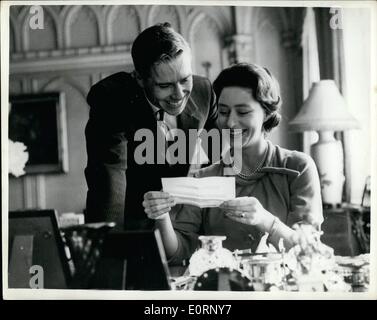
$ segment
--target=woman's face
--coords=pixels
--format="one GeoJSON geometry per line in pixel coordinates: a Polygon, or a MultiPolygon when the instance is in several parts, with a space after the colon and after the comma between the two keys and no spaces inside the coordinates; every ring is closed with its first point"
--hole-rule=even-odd
{"type": "Polygon", "coordinates": [[[220,129],[230,129],[230,140],[232,143],[239,134],[242,136],[242,147],[250,146],[259,142],[264,137],[263,130],[263,124],[266,119],[266,115],[264,110],[258,101],[254,100],[251,89],[233,86],[235,87],[225,87],[221,93],[218,102],[219,111],[218,122],[220,129]],[[241,132],[235,132],[234,129],[241,129],[241,132]]]}

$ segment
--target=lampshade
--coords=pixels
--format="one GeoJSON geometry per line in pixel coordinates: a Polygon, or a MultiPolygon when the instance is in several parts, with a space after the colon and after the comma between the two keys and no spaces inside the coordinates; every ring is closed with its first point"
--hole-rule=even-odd
{"type": "Polygon", "coordinates": [[[314,83],[310,90],[308,98],[305,100],[301,109],[294,119],[289,124],[291,131],[324,131],[328,130],[335,131],[340,131],[359,127],[357,120],[348,112],[345,101],[333,80],[321,80],[321,81],[314,83]]]}

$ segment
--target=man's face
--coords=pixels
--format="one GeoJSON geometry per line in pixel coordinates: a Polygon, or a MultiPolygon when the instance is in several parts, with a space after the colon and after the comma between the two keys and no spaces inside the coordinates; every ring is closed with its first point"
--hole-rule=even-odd
{"type": "Polygon", "coordinates": [[[163,62],[153,67],[152,68],[150,77],[139,82],[143,87],[148,99],[156,106],[159,107],[169,114],[175,116],[179,115],[184,110],[192,89],[193,83],[192,79],[191,56],[189,50],[186,50],[171,61],[163,62]]]}

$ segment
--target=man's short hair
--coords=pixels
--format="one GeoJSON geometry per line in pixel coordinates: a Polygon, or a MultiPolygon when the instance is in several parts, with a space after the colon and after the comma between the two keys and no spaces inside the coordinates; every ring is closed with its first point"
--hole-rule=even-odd
{"type": "Polygon", "coordinates": [[[160,23],[146,29],[140,33],[133,43],[131,53],[135,69],[144,80],[149,77],[153,66],[162,62],[171,60],[181,54],[185,50],[189,50],[190,47],[186,40],[178,33],[173,29],[169,23],[165,22],[166,23],[160,23]]]}

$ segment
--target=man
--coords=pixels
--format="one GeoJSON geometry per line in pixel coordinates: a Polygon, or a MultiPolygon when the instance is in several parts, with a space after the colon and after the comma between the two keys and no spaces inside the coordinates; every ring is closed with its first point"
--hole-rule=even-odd
{"type": "Polygon", "coordinates": [[[161,190],[161,177],[186,176],[190,167],[189,160],[185,164],[153,163],[138,164],[135,160],[135,150],[142,142],[135,140],[135,133],[142,129],[149,129],[154,135],[154,146],[157,146],[156,138],[162,123],[173,129],[182,129],[188,138],[188,129],[210,129],[216,126],[217,111],[213,91],[209,80],[192,74],[191,61],[191,52],[188,44],[181,35],[174,31],[167,22],[147,28],[135,40],[132,47],[132,54],[135,70],[132,74],[121,72],[112,75],[102,80],[93,86],[88,94],[87,101],[90,106],[90,114],[85,133],[86,134],[88,161],[85,173],[88,186],[86,222],[105,221],[114,221],[128,229],[150,229],[153,222],[147,218],[142,205],[144,193],[153,190],[161,190]]]}

